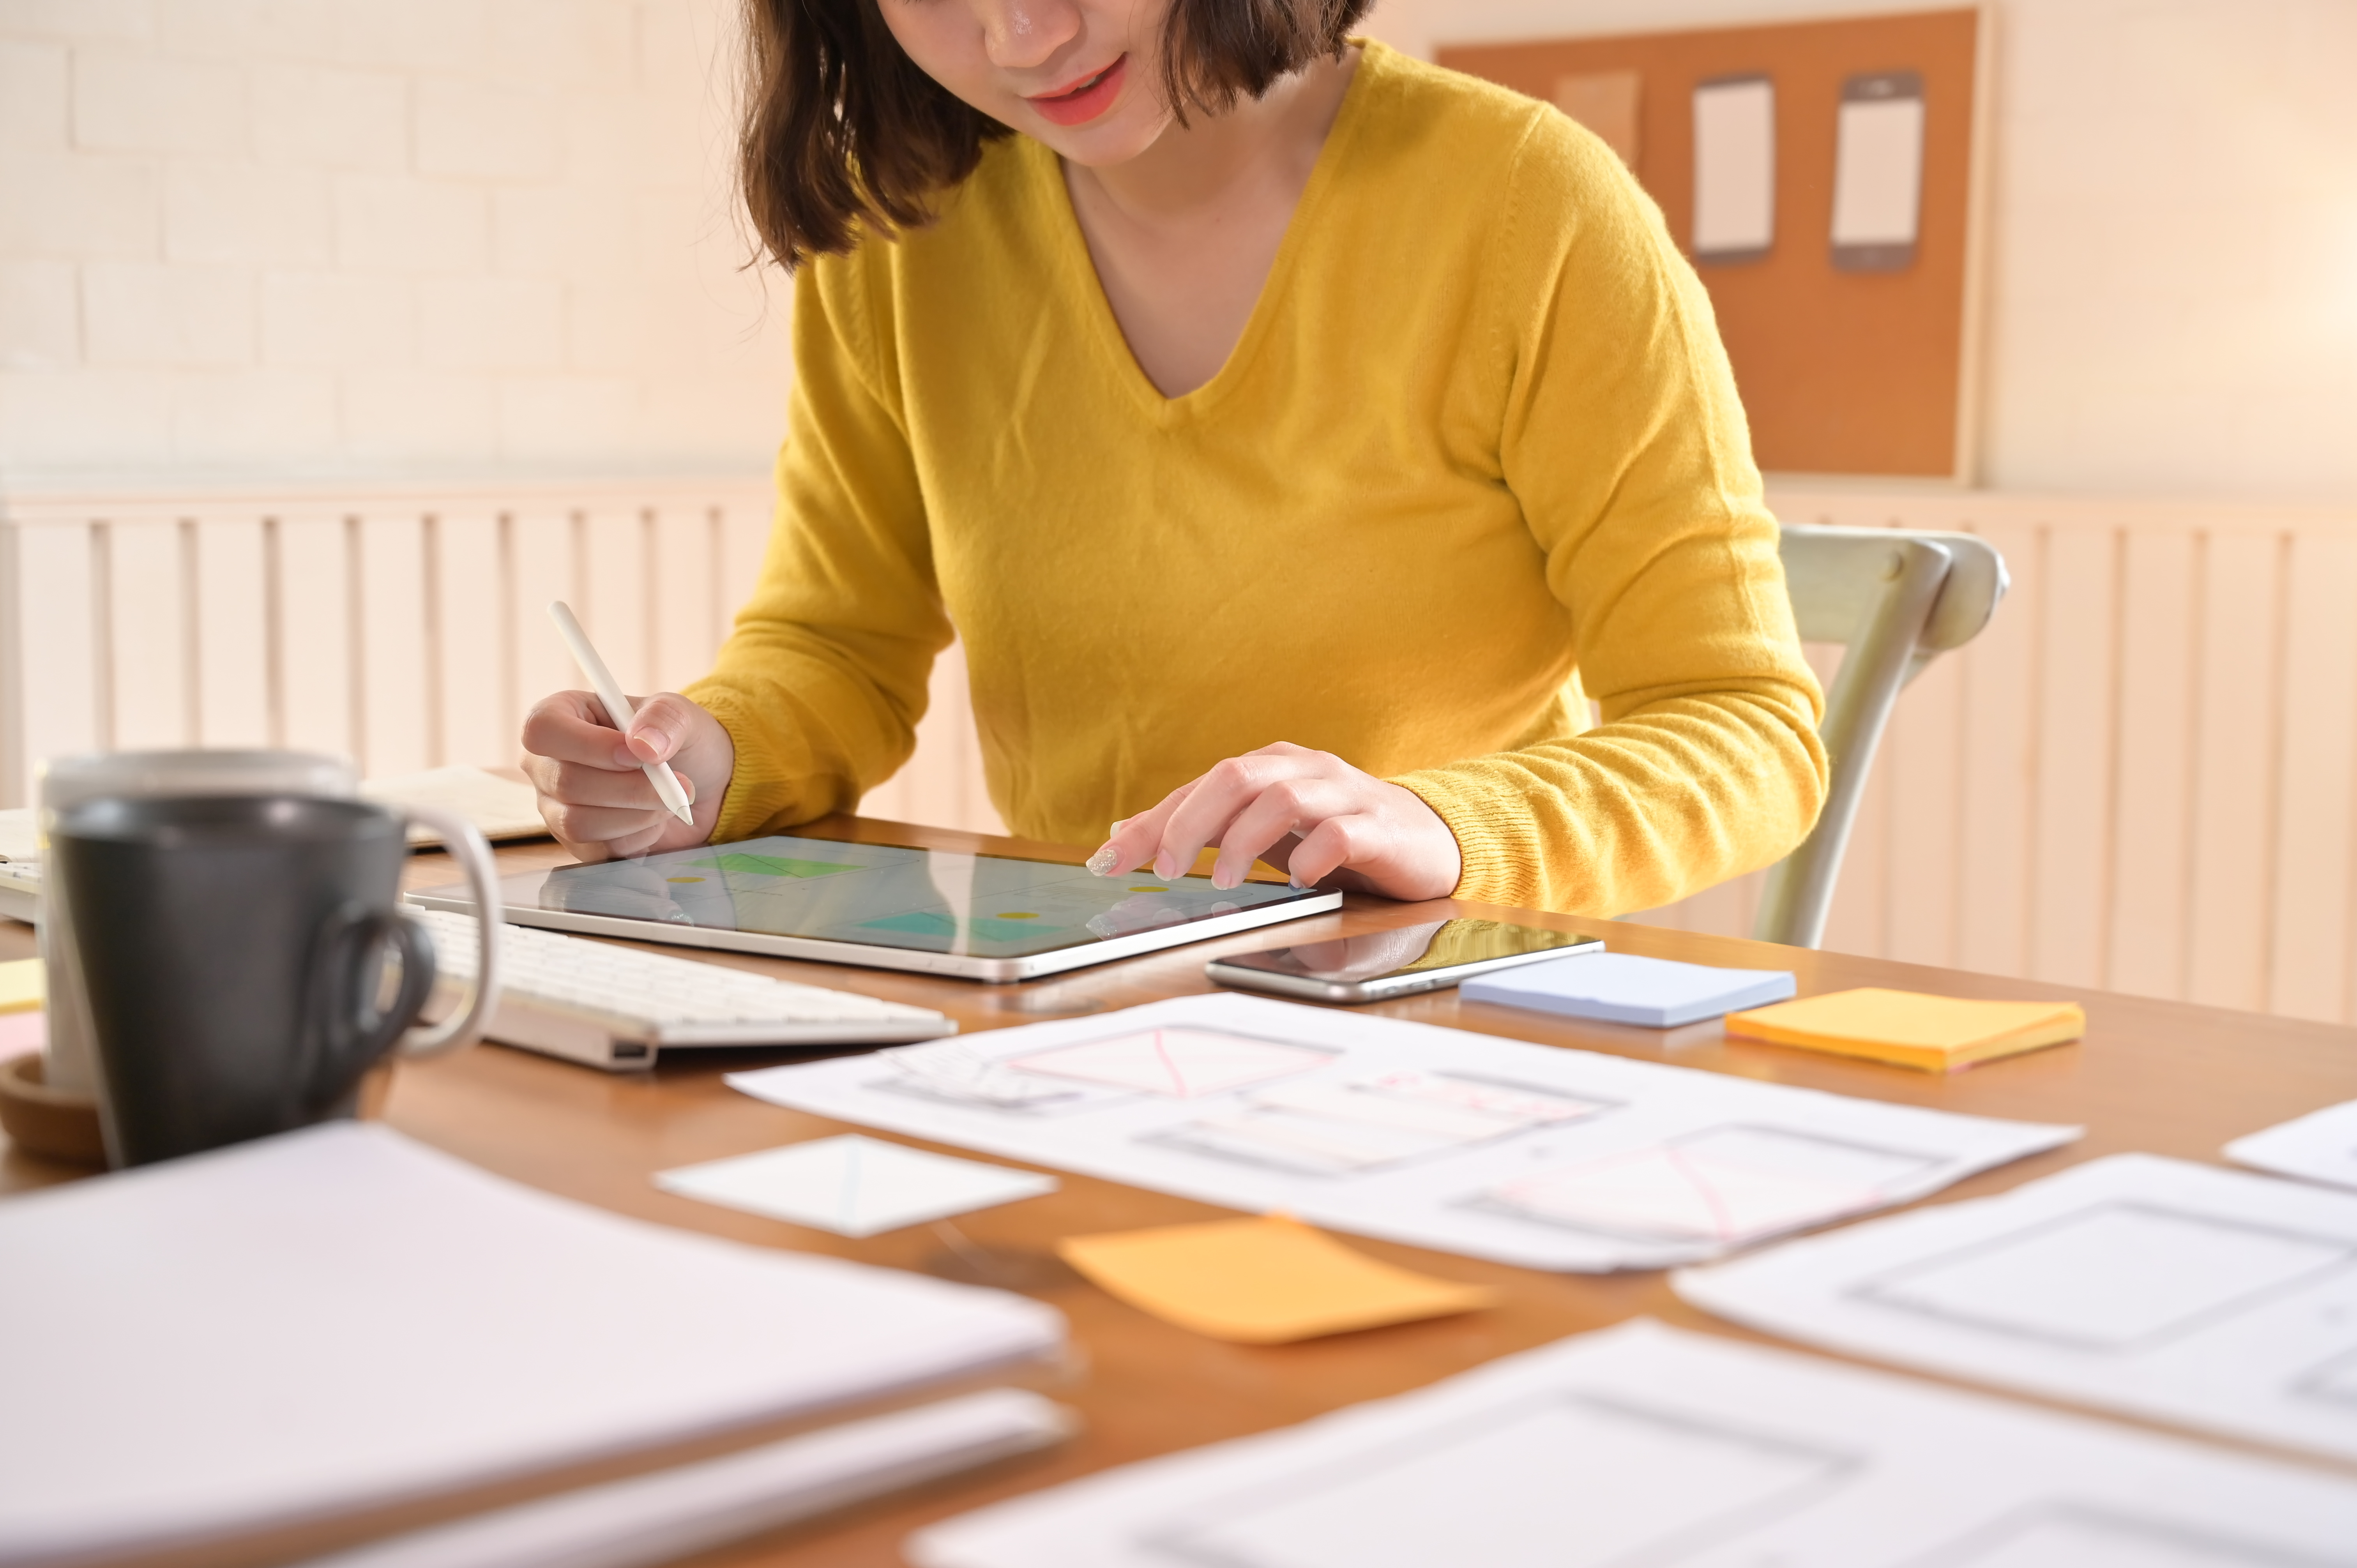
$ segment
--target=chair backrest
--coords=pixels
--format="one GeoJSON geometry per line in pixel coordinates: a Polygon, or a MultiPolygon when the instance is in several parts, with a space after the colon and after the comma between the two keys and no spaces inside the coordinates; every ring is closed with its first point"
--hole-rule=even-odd
{"type": "Polygon", "coordinates": [[[1821,735],[1831,760],[1831,780],[1824,810],[1807,840],[1770,871],[1753,934],[1762,940],[1813,948],[1820,941],[1846,844],[1877,749],[1900,692],[1936,654],[1961,647],[1986,628],[2009,584],[2002,556],[1975,535],[1788,524],[1782,530],[1781,553],[1800,635],[1806,641],[1842,643],[1846,650],[1827,700],[1821,735]]]}

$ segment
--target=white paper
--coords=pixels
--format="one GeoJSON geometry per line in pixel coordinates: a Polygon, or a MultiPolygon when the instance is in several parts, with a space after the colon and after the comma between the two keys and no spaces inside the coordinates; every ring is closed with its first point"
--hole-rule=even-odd
{"type": "Polygon", "coordinates": [[[1507,1358],[1414,1393],[1359,1406],[1288,1429],[1135,1465],[958,1517],[917,1533],[903,1552],[919,1568],[1160,1568],[1192,1563],[1232,1568],[2323,1568],[2357,1560],[2357,1486],[2347,1479],[1712,1337],[1641,1321],[1507,1358]]]}
{"type": "Polygon", "coordinates": [[[2349,1187],[2357,1187],[2357,1101],[2325,1109],[2232,1142],[2223,1150],[2229,1158],[2244,1165],[2279,1175],[2349,1187]]]}
{"type": "Polygon", "coordinates": [[[1920,95],[1872,101],[1845,102],[1839,109],[1831,243],[1837,245],[1911,245],[1916,242],[1921,193],[1925,106],[1920,95]]]}
{"type": "Polygon", "coordinates": [[[1034,1392],[1001,1388],[825,1429],[703,1462],[574,1491],[406,1534],[311,1562],[306,1568],[629,1568],[673,1563],[703,1551],[911,1485],[1061,1441],[1077,1430],[1076,1417],[1034,1392]]]}
{"type": "Polygon", "coordinates": [[[434,1492],[809,1410],[1055,1351],[1063,1331],[1056,1312],[1018,1297],[830,1259],[747,1246],[612,1215],[505,1181],[372,1123],[341,1122],[0,1201],[0,1343],[39,1348],[12,1364],[0,1406],[0,1564],[202,1537],[434,1492]]]}
{"type": "Polygon", "coordinates": [[[2153,1156],[2127,1155],[2079,1165],[1997,1197],[1939,1206],[1789,1244],[1749,1259],[1674,1276],[1679,1295],[1736,1322],[1840,1349],[2287,1446],[2357,1459],[2357,1196],[2153,1156]]]}
{"type": "MultiPolygon", "coordinates": [[[[455,813],[473,825],[490,841],[546,836],[548,831],[537,810],[537,796],[531,786],[470,766],[456,765],[423,771],[368,779],[360,786],[365,799],[388,806],[425,806],[455,813]]],[[[412,843],[438,843],[438,836],[423,823],[412,823],[408,833],[412,843]]]]}
{"type": "Polygon", "coordinates": [[[1749,256],[1771,248],[1774,232],[1775,179],[1774,87],[1767,78],[1748,78],[1697,86],[1693,96],[1695,145],[1693,252],[1699,258],[1749,256]]]}
{"type": "Polygon", "coordinates": [[[748,1094],[818,1114],[1256,1212],[1283,1209],[1320,1226],[1538,1268],[1596,1272],[1711,1258],[1753,1240],[1927,1195],[1971,1173],[2070,1141],[2078,1129],[1957,1116],[1655,1064],[1222,992],[1084,1018],[979,1033],[942,1046],[763,1069],[727,1079],[748,1094]],[[898,1062],[938,1058],[954,1066],[915,1073],[898,1062]],[[1031,1099],[1026,1082],[1055,1091],[1031,1099]]]}
{"type": "Polygon", "coordinates": [[[1793,996],[1795,977],[1789,972],[1725,969],[1607,951],[1532,964],[1468,980],[1459,988],[1464,999],[1602,1021],[1668,1028],[1793,996]]]}
{"type": "Polygon", "coordinates": [[[39,859],[39,832],[37,811],[33,808],[0,809],[0,862],[33,861],[39,859]]]}
{"type": "Polygon", "coordinates": [[[959,1159],[856,1135],[841,1135],[662,1172],[653,1178],[658,1187],[683,1196],[846,1236],[861,1237],[1054,1192],[1055,1177],[959,1159]]]}

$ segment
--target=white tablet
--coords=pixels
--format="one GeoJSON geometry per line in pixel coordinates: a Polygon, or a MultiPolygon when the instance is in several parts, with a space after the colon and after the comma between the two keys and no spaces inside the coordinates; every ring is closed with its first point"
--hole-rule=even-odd
{"type": "MultiPolygon", "coordinates": [[[[775,836],[604,864],[559,866],[507,878],[501,884],[507,921],[563,930],[1005,983],[1022,981],[1337,909],[1340,893],[1253,882],[1222,892],[1200,875],[1166,881],[1143,873],[1102,879],[1076,865],[1003,855],[974,854],[799,837],[775,836]]],[[[475,912],[463,884],[413,891],[409,898],[426,908],[475,912]]]]}

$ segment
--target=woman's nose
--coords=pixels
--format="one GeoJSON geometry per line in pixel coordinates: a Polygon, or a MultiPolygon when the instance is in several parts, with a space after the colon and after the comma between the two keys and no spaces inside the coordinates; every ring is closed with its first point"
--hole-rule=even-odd
{"type": "Polygon", "coordinates": [[[1043,65],[1082,30],[1079,7],[1066,0],[975,0],[984,32],[985,52],[992,64],[1005,70],[1027,70],[1043,65]]]}

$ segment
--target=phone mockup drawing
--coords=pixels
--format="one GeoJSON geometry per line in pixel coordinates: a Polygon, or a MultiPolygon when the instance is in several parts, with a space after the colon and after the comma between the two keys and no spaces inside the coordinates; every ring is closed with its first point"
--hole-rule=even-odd
{"type": "Polygon", "coordinates": [[[1919,240],[1926,122],[1923,78],[1912,70],[1857,74],[1845,81],[1838,115],[1831,241],[1833,266],[1843,272],[1884,273],[1904,271],[1914,263],[1919,240]]]}
{"type": "Polygon", "coordinates": [[[1217,959],[1206,964],[1206,975],[1217,983],[1292,997],[1348,1004],[1364,1003],[1452,986],[1469,977],[1534,961],[1603,950],[1601,939],[1485,919],[1458,918],[1217,959]]]}

